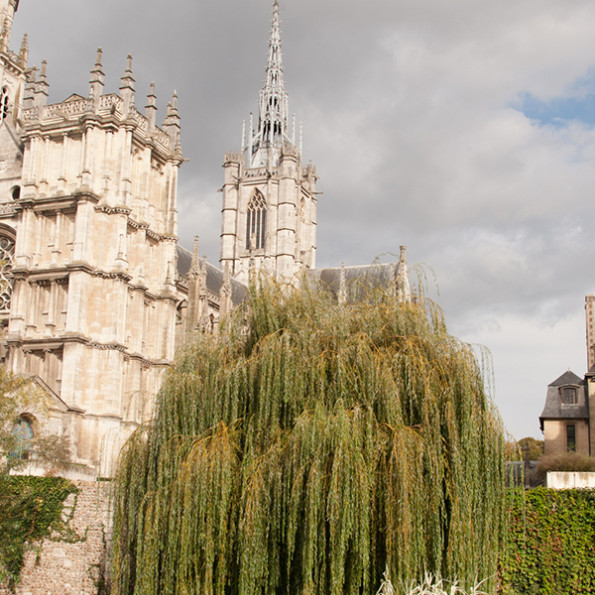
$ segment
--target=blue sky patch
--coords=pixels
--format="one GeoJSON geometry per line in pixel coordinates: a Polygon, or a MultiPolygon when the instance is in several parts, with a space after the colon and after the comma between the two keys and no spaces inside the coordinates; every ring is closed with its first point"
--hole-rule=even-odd
{"type": "Polygon", "coordinates": [[[530,94],[525,94],[516,102],[511,106],[520,111],[531,120],[536,120],[545,125],[564,126],[568,120],[576,120],[588,124],[595,125],[595,92],[582,97],[575,97],[555,98],[545,101],[538,98],[530,94]]]}
{"type": "Polygon", "coordinates": [[[567,96],[550,98],[545,100],[541,99],[530,93],[523,93],[510,106],[520,111],[529,118],[537,121],[544,125],[564,126],[569,120],[575,120],[591,125],[595,125],[595,72],[589,72],[589,74],[574,83],[567,96]]]}

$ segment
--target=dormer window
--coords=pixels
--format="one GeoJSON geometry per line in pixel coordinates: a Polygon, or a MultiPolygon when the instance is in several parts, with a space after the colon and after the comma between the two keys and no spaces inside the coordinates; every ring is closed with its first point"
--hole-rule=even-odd
{"type": "Polygon", "coordinates": [[[578,392],[576,387],[571,387],[567,386],[561,388],[561,403],[565,405],[574,405],[578,403],[578,392]]]}

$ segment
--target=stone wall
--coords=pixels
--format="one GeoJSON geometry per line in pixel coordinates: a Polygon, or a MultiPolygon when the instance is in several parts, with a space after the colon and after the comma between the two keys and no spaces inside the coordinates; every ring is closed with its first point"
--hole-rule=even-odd
{"type": "MultiPolygon", "coordinates": [[[[70,495],[65,502],[62,514],[68,530],[36,544],[26,553],[24,566],[21,576],[21,581],[16,590],[16,595],[98,595],[102,584],[106,558],[106,544],[108,539],[110,526],[109,505],[109,483],[75,481],[80,493],[70,495]]],[[[0,588],[0,595],[8,595],[9,592],[0,588]]]]}
{"type": "Polygon", "coordinates": [[[595,472],[583,471],[548,471],[546,477],[546,487],[554,489],[591,489],[595,488],[595,472]]]}

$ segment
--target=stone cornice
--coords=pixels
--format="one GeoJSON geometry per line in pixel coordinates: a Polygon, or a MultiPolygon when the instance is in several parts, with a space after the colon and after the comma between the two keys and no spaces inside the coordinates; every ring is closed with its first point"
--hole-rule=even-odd
{"type": "Polygon", "coordinates": [[[17,212],[17,208],[15,203],[4,203],[0,205],[0,218],[10,217],[14,216],[17,212]]]}
{"type": "Polygon", "coordinates": [[[70,344],[75,343],[83,345],[92,349],[117,351],[123,354],[125,361],[133,360],[141,362],[148,367],[167,367],[171,366],[173,362],[164,358],[153,359],[136,352],[130,353],[127,346],[116,341],[106,342],[95,341],[80,333],[65,333],[57,337],[39,338],[6,337],[6,344],[12,348],[20,348],[27,352],[44,350],[43,351],[59,350],[63,348],[65,344],[70,344]]]}
{"type": "Polygon", "coordinates": [[[33,209],[36,211],[61,210],[76,208],[78,203],[87,201],[97,204],[101,198],[89,189],[82,188],[75,191],[73,194],[47,197],[41,197],[27,196],[15,202],[15,211],[19,211],[25,209],[33,209]]]}
{"type": "Polygon", "coordinates": [[[158,359],[156,360],[148,359],[140,353],[127,353],[124,357],[124,361],[136,361],[140,362],[143,367],[170,367],[174,362],[169,360],[163,359],[158,359]]]}
{"type": "Polygon", "coordinates": [[[86,344],[90,347],[99,350],[108,350],[119,351],[123,353],[127,353],[127,347],[123,344],[117,342],[103,343],[95,341],[91,341],[86,344]]]}
{"type": "Polygon", "coordinates": [[[137,221],[135,219],[129,218],[128,221],[128,226],[135,230],[144,230],[148,238],[149,238],[157,242],[166,241],[172,241],[177,242],[178,238],[176,236],[168,234],[162,234],[151,229],[149,224],[145,222],[137,221]]]}
{"type": "Polygon", "coordinates": [[[31,282],[41,280],[58,280],[66,277],[72,272],[84,272],[92,276],[108,279],[121,279],[128,284],[133,277],[123,270],[109,271],[99,270],[88,263],[83,261],[74,262],[59,266],[40,269],[36,268],[34,269],[22,267],[15,267],[10,271],[14,277],[20,279],[29,279],[31,282]]]}
{"type": "Polygon", "coordinates": [[[79,272],[77,271],[85,272],[92,276],[99,277],[106,279],[120,279],[128,283],[132,278],[132,276],[126,272],[121,270],[107,271],[98,269],[90,265],[89,263],[81,261],[67,264],[65,268],[71,272],[79,272]]]}
{"type": "Polygon", "coordinates": [[[59,282],[64,282],[71,272],[83,272],[95,277],[100,277],[106,279],[118,279],[127,284],[129,292],[139,291],[143,292],[145,299],[150,301],[169,300],[177,303],[179,297],[167,290],[161,292],[157,294],[149,291],[147,286],[137,283],[131,283],[133,277],[125,271],[105,271],[94,268],[88,262],[74,262],[62,266],[42,269],[32,269],[21,267],[15,267],[10,271],[15,279],[27,280],[31,283],[46,282],[54,281],[59,282]]]}
{"type": "Polygon", "coordinates": [[[130,215],[132,211],[130,208],[124,205],[118,205],[113,207],[103,204],[94,206],[95,211],[111,215],[114,214],[121,214],[130,215]]]}

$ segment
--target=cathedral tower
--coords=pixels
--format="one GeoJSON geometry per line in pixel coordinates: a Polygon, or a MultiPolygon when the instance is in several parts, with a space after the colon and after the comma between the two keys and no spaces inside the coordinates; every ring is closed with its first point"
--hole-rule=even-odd
{"type": "Polygon", "coordinates": [[[310,164],[304,166],[300,147],[295,142],[295,117],[290,132],[288,98],[284,84],[280,28],[279,3],[275,0],[267,60],[265,85],[259,94],[259,110],[256,128],[251,114],[247,137],[243,128],[241,153],[227,153],[225,157],[220,264],[222,269],[228,268],[232,276],[247,284],[250,270],[265,271],[279,281],[292,282],[300,271],[315,268],[316,236],[316,169],[310,164]]]}
{"type": "Polygon", "coordinates": [[[11,371],[33,378],[47,397],[50,419],[36,421],[30,412],[24,419],[34,436],[36,432],[67,437],[73,462],[88,475],[109,475],[122,442],[137,425],[149,418],[163,372],[174,360],[176,309],[181,297],[176,286],[177,229],[176,193],[178,168],[183,160],[180,145],[180,120],[175,92],[161,126],[156,125],[156,98],[152,84],[142,113],[138,107],[131,59],[129,55],[118,93],[105,92],[101,48],[97,53],[87,96],[75,94],[58,103],[48,104],[49,86],[45,61],[39,70],[27,67],[27,39],[17,55],[9,50],[10,29],[19,0],[0,0],[0,322],[3,332],[3,357],[11,371]]]}

